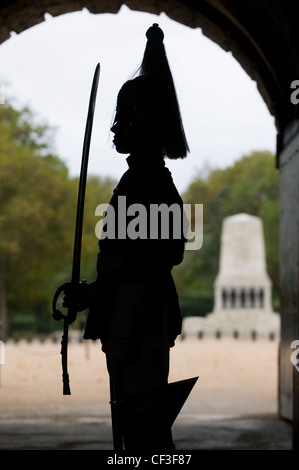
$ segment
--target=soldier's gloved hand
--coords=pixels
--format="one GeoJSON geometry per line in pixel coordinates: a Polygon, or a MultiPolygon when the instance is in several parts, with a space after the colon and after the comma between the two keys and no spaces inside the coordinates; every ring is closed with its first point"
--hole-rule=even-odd
{"type": "Polygon", "coordinates": [[[62,307],[72,309],[78,312],[83,311],[90,307],[94,290],[95,283],[89,284],[85,282],[75,283],[69,282],[71,283],[67,284],[64,290],[64,296],[62,302],[62,307]]]}

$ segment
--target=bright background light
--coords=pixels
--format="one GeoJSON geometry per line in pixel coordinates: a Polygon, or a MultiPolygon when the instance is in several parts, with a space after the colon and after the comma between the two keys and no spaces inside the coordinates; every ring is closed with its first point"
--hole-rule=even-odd
{"type": "Polygon", "coordinates": [[[91,14],[86,10],[53,18],[46,14],[46,21],[18,35],[14,35],[0,47],[0,80],[4,83],[7,97],[17,106],[28,105],[42,122],[56,128],[54,150],[65,162],[72,176],[79,174],[86,117],[93,74],[97,63],[101,62],[101,74],[98,92],[89,163],[89,173],[118,179],[127,168],[125,157],[115,151],[109,131],[114,112],[117,93],[121,86],[138,68],[141,62],[146,42],[145,31],[156,21],[163,30],[165,37],[164,42],[178,95],[185,129],[191,151],[188,158],[182,161],[166,161],[180,192],[184,191],[193,178],[206,166],[224,168],[253,150],[269,150],[275,153],[276,135],[274,120],[257,90],[255,82],[251,80],[234,58],[204,36],[199,28],[192,29],[171,20],[164,14],[156,15],[132,11],[123,6],[118,14],[91,14]]]}

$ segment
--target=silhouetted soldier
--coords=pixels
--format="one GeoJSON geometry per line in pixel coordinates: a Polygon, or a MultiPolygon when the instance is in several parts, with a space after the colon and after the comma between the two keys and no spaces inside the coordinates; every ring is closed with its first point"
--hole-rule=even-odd
{"type": "MultiPolygon", "coordinates": [[[[181,333],[181,317],[177,294],[171,273],[173,266],[182,263],[186,239],[183,230],[184,219],[183,202],[173,182],[170,171],[166,168],[164,158],[176,159],[186,157],[188,150],[175,90],[163,42],[164,34],[155,23],[146,33],[148,39],[142,63],[137,77],[125,83],[118,94],[115,119],[111,130],[114,134],[114,144],[118,153],[129,154],[127,159],[128,167],[114,191],[104,221],[97,264],[97,282],[82,288],[81,308],[90,307],[83,339],[100,339],[107,359],[107,366],[110,376],[116,384],[121,401],[121,432],[126,450],[143,451],[160,451],[173,449],[171,427],[166,416],[163,395],[168,380],[169,366],[169,348],[173,346],[176,338],[181,333]],[[158,225],[158,235],[150,231],[150,212],[153,204],[166,204],[169,209],[174,203],[180,210],[179,222],[175,215],[169,220],[169,234],[165,237],[162,232],[163,216],[158,225]],[[147,218],[140,218],[138,226],[133,212],[126,219],[127,232],[123,234],[122,222],[126,216],[120,205],[120,197],[125,197],[126,207],[134,208],[133,204],[141,204],[146,210],[147,218]],[[109,236],[108,221],[115,215],[115,238],[109,236]],[[176,232],[179,224],[179,237],[176,232]],[[86,292],[90,293],[90,301],[86,292]]],[[[66,292],[65,305],[69,305],[70,301],[66,292]]]]}

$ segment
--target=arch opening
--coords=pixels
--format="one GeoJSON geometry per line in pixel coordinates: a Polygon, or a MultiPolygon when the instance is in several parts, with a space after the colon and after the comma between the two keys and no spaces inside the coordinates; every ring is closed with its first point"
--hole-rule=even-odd
{"type": "MultiPolygon", "coordinates": [[[[298,49],[292,46],[297,39],[293,28],[284,33],[285,27],[290,21],[290,14],[282,7],[278,7],[275,1],[272,7],[270,2],[260,1],[260,17],[256,18],[254,10],[257,6],[257,2],[252,2],[252,8],[247,3],[243,13],[230,2],[204,1],[198,9],[190,2],[178,2],[175,8],[171,2],[159,3],[154,7],[148,1],[124,2],[99,2],[87,1],[83,4],[92,13],[117,13],[122,5],[126,5],[133,10],[159,14],[163,12],[172,19],[192,28],[201,28],[204,34],[226,51],[231,51],[234,57],[250,77],[257,83],[257,87],[270,113],[274,117],[277,131],[277,151],[278,155],[290,138],[288,133],[289,127],[298,117],[298,109],[290,104],[290,84],[293,79],[299,77],[298,58],[298,49]],[[274,20],[268,24],[269,41],[263,44],[261,30],[267,16],[274,20]],[[277,53],[275,58],[275,52],[271,53],[270,48],[277,51],[282,43],[281,51],[289,50],[289,54],[277,53]],[[280,22],[274,19],[280,17],[280,22]],[[256,25],[256,35],[253,29],[256,25]]],[[[0,9],[1,19],[0,42],[5,42],[13,31],[19,33],[43,21],[46,13],[55,17],[65,13],[82,10],[82,2],[66,2],[62,5],[49,4],[44,6],[45,2],[35,2],[33,7],[29,1],[18,1],[6,3],[0,9]]]]}
{"type": "MultiPolygon", "coordinates": [[[[246,72],[257,84],[258,89],[269,110],[270,114],[274,116],[279,136],[298,114],[297,108],[291,105],[289,97],[290,84],[299,74],[299,58],[295,46],[298,36],[298,29],[295,24],[296,14],[299,8],[295,1],[290,8],[267,0],[246,2],[246,6],[241,2],[205,0],[197,5],[190,1],[178,1],[174,3],[170,1],[158,2],[153,3],[147,0],[107,1],[86,0],[82,2],[71,0],[59,3],[48,1],[38,0],[33,4],[28,0],[15,0],[8,2],[4,2],[0,8],[0,44],[9,38],[12,32],[19,33],[44,21],[46,13],[54,17],[67,13],[79,11],[83,8],[94,14],[107,13],[117,14],[123,4],[132,10],[146,12],[158,15],[163,12],[170,18],[191,28],[200,28],[204,34],[226,51],[230,51],[246,72]],[[282,46],[289,46],[289,55],[282,52],[282,46]],[[265,36],[265,26],[268,30],[265,36]],[[287,30],[286,25],[292,27],[287,30]]],[[[281,149],[281,139],[277,147],[281,149]]]]}

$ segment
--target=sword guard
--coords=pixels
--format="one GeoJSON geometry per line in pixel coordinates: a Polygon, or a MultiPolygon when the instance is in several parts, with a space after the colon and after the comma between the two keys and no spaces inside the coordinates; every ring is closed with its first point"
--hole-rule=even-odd
{"type": "Polygon", "coordinates": [[[62,292],[63,292],[70,286],[71,282],[67,282],[59,286],[54,295],[52,303],[52,314],[53,318],[57,321],[67,318],[67,315],[62,314],[62,312],[56,307],[58,299],[61,293],[62,292]]]}
{"type": "Polygon", "coordinates": [[[78,283],[70,281],[63,284],[57,289],[54,295],[52,305],[52,315],[54,319],[58,321],[62,319],[66,319],[70,325],[72,323],[76,320],[78,311],[86,310],[87,306],[85,304],[84,294],[86,295],[88,287],[86,280],[82,280],[82,281],[78,283]],[[71,296],[68,300],[67,305],[62,304],[63,307],[68,308],[68,313],[64,314],[58,309],[56,305],[59,297],[63,291],[66,296],[69,292],[71,296]]]}

